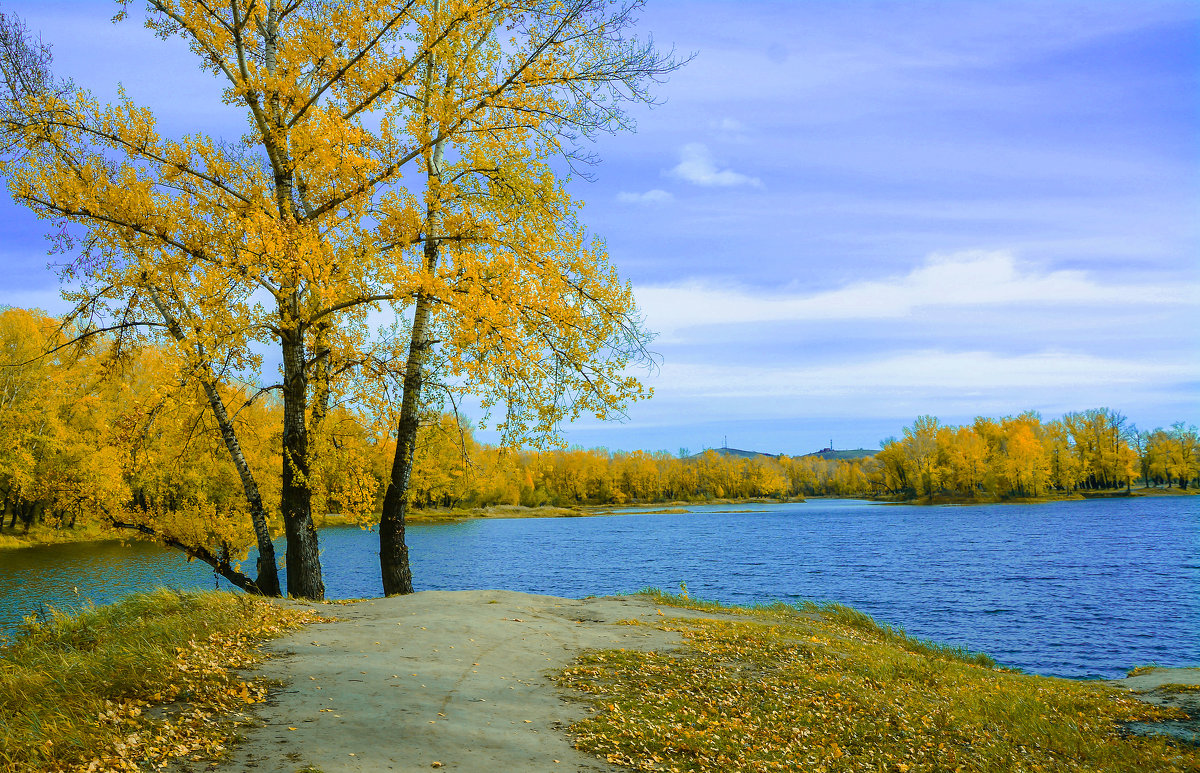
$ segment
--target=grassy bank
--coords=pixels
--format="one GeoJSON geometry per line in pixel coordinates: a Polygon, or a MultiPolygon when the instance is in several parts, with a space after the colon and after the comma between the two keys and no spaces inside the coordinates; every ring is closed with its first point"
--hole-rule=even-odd
{"type": "Polygon", "coordinates": [[[27,531],[20,529],[0,529],[0,550],[70,542],[119,540],[122,536],[97,524],[88,523],[78,525],[72,528],[61,528],[43,524],[35,524],[27,531]]]}
{"type": "Polygon", "coordinates": [[[679,652],[602,651],[586,653],[558,677],[563,685],[583,692],[591,703],[590,716],[570,729],[579,748],[631,769],[677,771],[964,771],[1197,771],[1196,749],[1156,738],[1127,737],[1122,731],[1122,722],[1161,720],[1175,715],[1099,685],[1027,675],[995,668],[987,657],[919,641],[877,624],[861,613],[838,605],[734,610],[657,593],[661,604],[714,609],[723,619],[693,621],[671,620],[668,608],[660,627],[681,633],[686,646],[679,652]]]}
{"type": "Polygon", "coordinates": [[[69,616],[53,613],[27,623],[26,630],[0,652],[0,771],[140,770],[176,758],[205,759],[219,754],[232,730],[237,711],[266,697],[266,684],[245,680],[234,671],[257,663],[257,644],[316,618],[311,614],[286,610],[261,599],[221,592],[189,593],[162,590],[128,597],[122,602],[69,616]]]}
{"type": "MultiPolygon", "coordinates": [[[[585,517],[611,514],[617,510],[624,511],[631,510],[646,514],[673,513],[684,513],[689,503],[670,502],[666,503],[622,505],[582,505],[570,507],[544,506],[530,507],[518,505],[494,505],[486,507],[462,508],[440,508],[410,511],[405,520],[411,523],[445,522],[485,518],[542,518],[585,517]]],[[[351,521],[335,513],[316,518],[318,527],[350,525],[351,521]]],[[[719,501],[689,504],[709,504],[732,503],[731,499],[719,501]]],[[[745,500],[745,502],[758,502],[766,500],[745,500]]]]}
{"type": "Polygon", "coordinates": [[[1083,489],[1065,492],[1055,492],[1035,497],[966,497],[958,495],[936,494],[932,499],[925,497],[914,499],[884,496],[868,498],[896,504],[929,505],[1040,504],[1063,501],[1080,501],[1088,499],[1112,499],[1144,497],[1181,496],[1192,495],[1196,492],[1176,488],[1138,487],[1130,489],[1122,488],[1091,490],[1083,489]]]}

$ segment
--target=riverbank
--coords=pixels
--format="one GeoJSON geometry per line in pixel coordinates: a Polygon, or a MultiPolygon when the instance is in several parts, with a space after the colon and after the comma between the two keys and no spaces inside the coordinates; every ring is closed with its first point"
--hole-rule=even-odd
{"type": "MultiPolygon", "coordinates": [[[[756,498],[738,500],[725,498],[697,501],[672,500],[667,502],[614,505],[578,505],[572,507],[500,505],[478,508],[434,508],[409,512],[406,521],[413,524],[458,522],[472,519],[593,517],[617,513],[660,514],[684,514],[694,507],[792,504],[830,499],[861,499],[887,504],[922,505],[981,505],[1002,504],[1009,505],[1040,504],[1062,501],[1080,501],[1091,498],[1160,497],[1195,496],[1196,491],[1173,488],[1135,488],[1130,493],[1122,489],[1084,493],[1075,492],[1047,497],[1002,499],[951,497],[939,494],[933,498],[905,499],[890,497],[854,497],[812,496],[807,499],[796,497],[779,500],[756,498]]],[[[70,528],[54,528],[38,524],[28,531],[0,529],[0,551],[41,545],[76,542],[120,541],[138,538],[135,534],[103,529],[94,523],[70,528]]],[[[354,521],[335,514],[314,517],[317,528],[356,525],[354,521]]],[[[730,509],[732,513],[754,511],[730,509]]]]}
{"type": "Polygon", "coordinates": [[[266,698],[269,684],[241,673],[259,664],[258,643],[321,618],[314,612],[292,609],[258,598],[227,593],[185,593],[161,590],[132,595],[117,604],[87,609],[72,616],[44,612],[12,643],[0,645],[0,771],[126,771],[156,768],[170,759],[206,759],[222,753],[243,709],[266,698]]]}
{"type": "MultiPolygon", "coordinates": [[[[1067,760],[1079,771],[1194,771],[1197,749],[1168,740],[1129,736],[1133,723],[1194,722],[1178,711],[1150,706],[1107,684],[1044,678],[991,668],[984,657],[911,639],[843,606],[736,609],[662,595],[575,599],[482,590],[424,593],[335,605],[280,601],[270,605],[227,594],[201,594],[280,610],[282,614],[326,617],[265,644],[266,660],[250,672],[207,667],[225,676],[226,711],[204,718],[205,740],[156,745],[158,717],[197,697],[178,693],[135,705],[106,686],[99,712],[89,703],[80,720],[110,734],[107,770],[134,753],[175,757],[175,770],[275,773],[441,769],[549,771],[818,769],[899,771],[937,769],[970,771],[1060,769],[1067,760]],[[236,731],[243,740],[230,750],[220,736],[236,731]]],[[[78,769],[60,751],[23,727],[0,742],[0,770],[15,769],[14,744],[44,755],[36,769],[78,769]]],[[[66,653],[87,648],[131,609],[102,621],[68,624],[47,640],[66,653]]],[[[44,701],[37,682],[5,671],[4,713],[18,717],[44,701]],[[12,698],[14,680],[24,691],[12,698]]],[[[179,649],[187,653],[227,650],[228,634],[192,634],[179,649]]],[[[184,659],[141,675],[201,675],[206,661],[184,659]]],[[[1174,670],[1165,686],[1186,695],[1199,672],[1174,670]]],[[[143,604],[134,617],[158,630],[153,606],[143,604]]],[[[233,633],[232,641],[262,640],[263,624],[243,636],[233,633]]],[[[91,686],[110,684],[103,674],[92,674],[91,686]]]]}
{"type": "Polygon", "coordinates": [[[122,539],[121,535],[111,530],[103,529],[97,524],[90,523],[72,528],[57,528],[41,524],[34,525],[27,531],[12,529],[0,529],[0,550],[25,548],[41,545],[80,542],[116,541],[122,539]]]}
{"type": "Polygon", "coordinates": [[[1152,487],[1127,489],[1123,487],[1118,489],[1080,490],[1068,492],[1054,492],[1047,495],[1032,497],[967,497],[955,495],[937,494],[932,497],[910,498],[879,496],[866,499],[891,504],[916,505],[1023,505],[1070,501],[1081,501],[1091,499],[1116,499],[1136,497],[1160,497],[1193,496],[1197,491],[1174,488],[1152,487]]]}
{"type": "MultiPolygon", "coordinates": [[[[618,512],[636,512],[645,514],[684,513],[689,505],[733,504],[800,502],[804,499],[772,500],[737,500],[719,499],[700,503],[672,502],[624,505],[581,505],[572,507],[500,505],[478,508],[439,508],[411,511],[406,518],[407,523],[442,523],[476,519],[505,518],[548,518],[601,516],[618,512]]],[[[29,531],[0,529],[0,550],[21,548],[61,543],[119,541],[139,538],[134,533],[105,529],[97,524],[91,523],[70,528],[56,528],[40,524],[31,527],[29,531]]],[[[359,524],[336,513],[313,517],[316,528],[359,524]]]]}

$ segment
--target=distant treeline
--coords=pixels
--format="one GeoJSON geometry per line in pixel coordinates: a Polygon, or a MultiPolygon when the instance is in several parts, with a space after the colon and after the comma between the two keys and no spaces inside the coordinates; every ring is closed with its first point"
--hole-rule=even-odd
{"type": "Polygon", "coordinates": [[[1200,468],[1200,448],[1197,427],[1178,422],[1166,430],[1139,431],[1119,413],[1105,408],[1067,414],[1058,420],[1045,422],[1034,412],[998,419],[980,417],[967,426],[944,426],[934,417],[924,415],[903,431],[901,440],[889,439],[874,458],[868,476],[872,493],[894,494],[915,498],[931,498],[939,494],[973,498],[1041,497],[1049,494],[1131,487],[1136,480],[1143,485],[1179,486],[1183,490],[1196,483],[1200,468]]]}
{"type": "MultiPolygon", "coordinates": [[[[449,416],[429,415],[420,433],[410,498],[416,507],[569,506],[759,498],[778,499],[824,495],[932,499],[941,496],[981,500],[1033,497],[1139,485],[1196,486],[1200,457],[1196,428],[1182,423],[1141,433],[1117,412],[1098,408],[1044,423],[1034,412],[1000,419],[980,418],[969,426],[943,426],[933,417],[919,418],[871,458],[826,460],[816,456],[741,456],[710,451],[690,457],[661,452],[610,452],[604,449],[535,451],[502,449],[476,443],[469,427],[449,416]]],[[[169,353],[149,345],[115,361],[103,351],[68,347],[42,357],[65,337],[55,320],[16,308],[0,313],[0,529],[23,529],[40,522],[69,526],[81,519],[129,527],[151,523],[159,532],[208,536],[231,545],[252,544],[242,487],[199,386],[188,382],[169,353]]],[[[318,451],[308,477],[320,512],[344,513],[367,524],[378,510],[394,449],[393,416],[373,417],[336,403],[311,426],[318,451]]],[[[278,469],[281,461],[282,406],[270,396],[224,386],[245,456],[252,469],[278,469]]],[[[269,511],[278,509],[279,493],[266,484],[261,493],[269,511]]]]}
{"type": "Polygon", "coordinates": [[[787,498],[827,495],[929,499],[940,496],[985,501],[1115,489],[1134,485],[1193,486],[1200,471],[1200,449],[1196,427],[1176,423],[1168,430],[1138,431],[1116,412],[1098,408],[1044,423],[1034,412],[1001,419],[979,418],[970,426],[944,426],[935,417],[919,417],[899,440],[889,439],[875,456],[844,460],[825,460],[815,456],[743,457],[711,450],[683,459],[664,452],[609,452],[603,449],[541,452],[508,452],[468,442],[468,466],[463,463],[458,431],[449,419],[425,435],[426,460],[441,459],[433,466],[453,473],[435,478],[429,466],[423,466],[419,505],[591,505],[756,498],[787,498]]]}

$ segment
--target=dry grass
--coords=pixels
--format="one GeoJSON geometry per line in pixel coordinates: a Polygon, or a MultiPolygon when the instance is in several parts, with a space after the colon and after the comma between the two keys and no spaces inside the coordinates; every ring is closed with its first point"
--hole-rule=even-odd
{"type": "MultiPolygon", "coordinates": [[[[1121,723],[1177,716],[1097,685],[1027,675],[989,667],[987,657],[908,638],[901,632],[877,626],[865,615],[840,606],[795,608],[777,606],[741,611],[743,620],[666,620],[661,627],[681,633],[687,646],[679,652],[598,651],[585,654],[560,676],[563,684],[584,692],[592,704],[591,716],[571,727],[578,748],[620,765],[643,770],[694,771],[956,771],[986,773],[1001,771],[1196,771],[1195,749],[1160,740],[1124,736],[1121,723]]],[[[703,608],[704,604],[659,594],[656,601],[703,608]]]]}
{"type": "Polygon", "coordinates": [[[79,524],[73,528],[61,528],[44,524],[35,524],[27,532],[20,530],[0,530],[0,550],[21,548],[47,544],[110,540],[122,539],[122,535],[93,523],[79,524]]]}
{"type": "Polygon", "coordinates": [[[312,614],[287,610],[262,599],[220,592],[186,593],[164,590],[129,596],[122,602],[69,616],[53,612],[44,620],[28,620],[24,631],[0,653],[0,771],[150,770],[173,758],[207,759],[220,754],[233,728],[233,713],[265,698],[267,685],[235,673],[258,662],[257,644],[317,618],[312,614]]]}

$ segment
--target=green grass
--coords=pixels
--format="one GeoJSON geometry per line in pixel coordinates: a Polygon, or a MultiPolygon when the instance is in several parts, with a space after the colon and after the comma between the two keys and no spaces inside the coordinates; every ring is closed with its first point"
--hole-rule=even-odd
{"type": "Polygon", "coordinates": [[[986,656],[916,640],[841,605],[770,606],[751,609],[734,609],[660,593],[650,594],[656,602],[729,613],[712,620],[667,619],[659,627],[681,633],[686,646],[675,652],[597,651],[586,653],[560,675],[560,682],[585,694],[592,715],[571,727],[578,748],[617,764],[636,769],[680,771],[955,771],[987,773],[994,771],[1196,771],[1195,749],[1160,739],[1124,737],[1121,723],[1180,716],[1097,685],[1033,676],[994,668],[986,656]]]}
{"type": "Polygon", "coordinates": [[[207,758],[221,753],[231,729],[224,716],[265,698],[266,684],[244,680],[233,671],[258,662],[257,644],[316,617],[286,610],[261,599],[221,592],[189,593],[162,590],[134,595],[114,605],[89,609],[71,616],[52,611],[45,620],[27,619],[24,631],[0,651],[0,771],[75,770],[96,762],[100,769],[130,770],[176,757],[207,758]]]}

